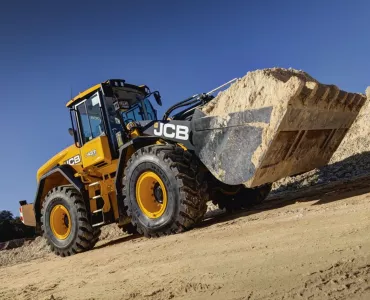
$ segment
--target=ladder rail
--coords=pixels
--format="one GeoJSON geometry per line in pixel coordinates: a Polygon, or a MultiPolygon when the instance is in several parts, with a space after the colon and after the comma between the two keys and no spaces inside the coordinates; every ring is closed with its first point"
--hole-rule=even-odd
{"type": "MultiPolygon", "coordinates": [[[[92,227],[97,227],[106,224],[105,216],[104,213],[103,209],[104,209],[104,205],[103,204],[103,208],[98,209],[95,210],[91,212],[92,216],[96,215],[97,217],[100,212],[101,214],[101,220],[103,221],[93,224],[92,223],[92,227]]],[[[89,184],[89,187],[100,185],[99,193],[101,190],[101,186],[100,181],[96,181],[96,182],[89,184]]],[[[90,198],[90,200],[96,200],[102,198],[103,198],[101,194],[99,194],[90,198]]]]}

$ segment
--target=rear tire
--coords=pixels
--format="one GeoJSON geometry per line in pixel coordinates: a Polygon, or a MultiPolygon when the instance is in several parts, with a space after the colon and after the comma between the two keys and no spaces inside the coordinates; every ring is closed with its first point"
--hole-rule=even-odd
{"type": "Polygon", "coordinates": [[[136,227],[131,223],[127,224],[126,224],[122,226],[119,226],[124,233],[129,234],[136,234],[138,233],[136,227]]]}
{"type": "Polygon", "coordinates": [[[94,246],[99,239],[100,229],[94,230],[89,221],[88,214],[84,200],[78,190],[71,186],[61,186],[53,189],[46,196],[42,206],[41,215],[41,226],[43,234],[51,248],[54,253],[63,257],[68,256],[88,250],[94,247],[94,246]]]}
{"type": "Polygon", "coordinates": [[[224,209],[228,212],[234,212],[253,207],[255,205],[261,204],[267,197],[272,188],[272,184],[268,184],[254,188],[250,188],[242,187],[233,195],[223,194],[220,190],[213,194],[212,202],[217,205],[220,209],[224,209]]]}
{"type": "Polygon", "coordinates": [[[89,249],[90,249],[94,248],[96,244],[99,240],[101,233],[101,229],[99,228],[93,228],[93,240],[92,238],[91,243],[89,249]]]}
{"type": "Polygon", "coordinates": [[[207,187],[202,175],[199,171],[199,166],[195,157],[190,153],[177,146],[169,145],[152,145],[140,149],[132,155],[127,164],[124,177],[122,181],[124,201],[128,216],[130,216],[132,224],[137,228],[137,231],[147,237],[157,237],[185,231],[193,227],[202,220],[207,208],[206,202],[208,201],[207,187]]]}

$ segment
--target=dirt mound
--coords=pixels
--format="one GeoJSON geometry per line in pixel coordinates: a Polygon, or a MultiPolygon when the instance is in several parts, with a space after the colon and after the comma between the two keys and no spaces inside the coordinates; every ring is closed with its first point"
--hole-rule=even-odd
{"type": "Polygon", "coordinates": [[[101,233],[99,239],[101,241],[109,240],[121,237],[125,235],[125,234],[122,229],[118,227],[118,225],[114,223],[115,224],[110,224],[102,227],[101,229],[101,233]]]}
{"type": "Polygon", "coordinates": [[[309,172],[297,176],[284,178],[274,183],[272,193],[271,191],[271,196],[276,196],[275,193],[291,193],[303,188],[307,188],[312,186],[325,185],[335,182],[349,181],[349,180],[353,181],[361,177],[370,177],[370,152],[368,151],[348,157],[342,161],[336,162],[319,169],[315,169],[309,172]]]}
{"type": "Polygon", "coordinates": [[[41,237],[37,237],[34,241],[26,241],[23,246],[13,249],[0,251],[0,266],[14,265],[14,264],[31,261],[31,260],[46,257],[50,252],[49,246],[47,244],[45,239],[41,237]]]}
{"type": "MultiPolygon", "coordinates": [[[[49,255],[53,255],[46,241],[43,237],[38,237],[32,241],[25,241],[23,246],[13,249],[0,251],[0,266],[6,266],[13,265],[18,263],[27,262],[36,259],[43,258],[49,255]]],[[[125,235],[125,233],[115,224],[109,224],[109,225],[102,227],[100,236],[98,241],[107,241],[115,239],[125,235]]]]}

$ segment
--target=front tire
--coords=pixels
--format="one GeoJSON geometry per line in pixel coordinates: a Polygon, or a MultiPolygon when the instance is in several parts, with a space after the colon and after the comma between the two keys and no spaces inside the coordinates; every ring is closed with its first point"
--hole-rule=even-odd
{"type": "Polygon", "coordinates": [[[62,186],[52,189],[46,196],[42,206],[41,217],[41,227],[44,235],[51,249],[54,253],[63,257],[68,256],[88,250],[94,247],[99,238],[100,230],[94,230],[89,221],[88,214],[85,203],[79,191],[71,186],[62,186]]]}
{"type": "Polygon", "coordinates": [[[134,153],[127,164],[124,177],[122,181],[124,201],[128,216],[131,216],[131,221],[139,233],[149,237],[156,237],[185,231],[193,227],[202,220],[207,208],[206,203],[208,200],[206,183],[203,180],[196,158],[190,153],[177,146],[169,145],[153,145],[139,149],[134,153]]]}

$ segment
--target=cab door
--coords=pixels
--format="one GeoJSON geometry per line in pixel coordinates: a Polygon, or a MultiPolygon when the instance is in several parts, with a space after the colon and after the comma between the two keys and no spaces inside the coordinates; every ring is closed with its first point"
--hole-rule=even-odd
{"type": "Polygon", "coordinates": [[[110,163],[112,159],[111,154],[108,137],[106,133],[107,131],[105,127],[102,114],[101,101],[99,92],[94,93],[94,94],[75,106],[77,112],[79,129],[82,146],[80,149],[83,167],[86,168],[94,166],[98,168],[110,163]]]}

